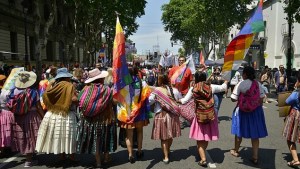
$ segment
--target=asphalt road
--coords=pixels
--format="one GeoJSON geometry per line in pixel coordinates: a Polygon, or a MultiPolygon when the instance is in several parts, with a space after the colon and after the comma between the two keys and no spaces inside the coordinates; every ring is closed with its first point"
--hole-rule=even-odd
{"type": "MultiPolygon", "coordinates": [[[[230,134],[231,126],[231,115],[236,103],[232,103],[229,98],[224,98],[221,107],[219,115],[219,121],[220,139],[217,141],[210,142],[207,151],[210,157],[209,161],[210,163],[209,167],[214,168],[226,169],[255,168],[274,169],[276,168],[281,169],[290,168],[285,164],[292,159],[285,140],[282,136],[283,118],[278,117],[276,102],[264,104],[265,115],[269,136],[260,140],[259,161],[259,165],[255,166],[249,161],[251,157],[251,141],[248,139],[244,139],[241,145],[240,157],[234,157],[230,155],[229,151],[234,145],[234,136],[230,134]]],[[[152,128],[152,122],[150,125],[144,128],[144,140],[143,147],[145,155],[143,159],[133,164],[127,162],[128,155],[126,149],[119,147],[116,152],[112,153],[113,162],[107,167],[114,169],[124,169],[128,168],[133,169],[167,168],[174,169],[182,169],[203,168],[197,165],[199,158],[196,148],[196,141],[192,140],[188,138],[189,128],[182,129],[182,136],[179,138],[175,138],[171,148],[170,163],[167,165],[162,162],[162,154],[160,146],[160,141],[155,141],[150,139],[152,128]]],[[[23,168],[25,157],[16,154],[13,157],[0,159],[0,168],[23,168]]],[[[91,168],[95,160],[92,155],[75,155],[80,160],[80,164],[72,165],[67,162],[60,168],[91,168]]],[[[55,168],[54,163],[58,160],[58,156],[52,155],[41,154],[37,156],[39,164],[31,168],[55,168]]]]}

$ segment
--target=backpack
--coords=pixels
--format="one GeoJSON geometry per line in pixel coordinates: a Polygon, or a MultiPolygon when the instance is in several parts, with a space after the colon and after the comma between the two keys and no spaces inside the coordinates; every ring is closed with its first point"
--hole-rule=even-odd
{"type": "Polygon", "coordinates": [[[195,102],[196,107],[196,111],[195,111],[197,119],[199,123],[203,123],[205,124],[210,122],[214,120],[215,118],[214,100],[213,97],[211,85],[205,82],[200,82],[194,85],[193,94],[195,102]]]}
{"type": "Polygon", "coordinates": [[[25,90],[18,94],[19,95],[14,95],[14,90],[11,90],[9,97],[8,95],[7,106],[11,112],[17,115],[24,115],[29,112],[32,106],[34,106],[35,103],[33,103],[37,100],[38,94],[39,93],[35,90],[29,89],[25,89],[25,90]]]}
{"type": "Polygon", "coordinates": [[[147,81],[149,85],[154,85],[155,81],[155,77],[153,71],[152,72],[150,69],[149,74],[147,78],[147,81]]]}
{"type": "Polygon", "coordinates": [[[253,81],[249,90],[246,91],[246,93],[240,93],[239,97],[238,102],[239,109],[243,112],[253,112],[257,107],[261,105],[260,100],[260,92],[258,84],[258,82],[254,80],[253,81]]]}

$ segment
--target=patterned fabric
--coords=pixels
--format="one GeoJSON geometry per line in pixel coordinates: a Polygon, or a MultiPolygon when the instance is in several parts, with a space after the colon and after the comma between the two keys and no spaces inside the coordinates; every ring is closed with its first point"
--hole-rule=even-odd
{"type": "Polygon", "coordinates": [[[288,140],[295,143],[297,142],[300,143],[300,134],[299,130],[300,122],[300,114],[299,110],[293,108],[288,116],[286,117],[284,126],[283,131],[283,136],[288,140]]]}
{"type": "Polygon", "coordinates": [[[8,98],[7,105],[7,106],[11,111],[12,112],[17,115],[23,115],[30,111],[31,108],[35,106],[38,98],[38,94],[37,90],[33,89],[27,88],[20,93],[16,95],[14,95],[14,90],[11,91],[11,93],[8,98]]]}
{"type": "Polygon", "coordinates": [[[42,96],[46,90],[49,84],[49,83],[48,79],[47,79],[40,81],[39,85],[39,89],[40,99],[41,105],[44,111],[45,109],[46,111],[46,107],[43,101],[42,96]]]}
{"type": "Polygon", "coordinates": [[[255,12],[252,16],[247,22],[235,38],[232,39],[232,40],[227,47],[226,52],[224,58],[224,64],[222,69],[224,80],[225,78],[228,82],[231,78],[232,70],[238,70],[239,66],[240,66],[252,43],[255,34],[259,32],[264,30],[263,14],[262,12],[263,4],[263,0],[260,0],[259,4],[255,12]]]}
{"type": "Polygon", "coordinates": [[[117,126],[116,115],[113,110],[112,101],[103,111],[93,118],[84,116],[80,111],[79,114],[80,120],[77,127],[77,134],[76,138],[77,142],[77,152],[82,153],[95,154],[97,150],[103,152],[111,152],[116,150],[117,146],[117,126]]]}
{"type": "Polygon", "coordinates": [[[90,86],[86,86],[79,94],[78,98],[79,102],[79,107],[82,112],[84,116],[89,117],[93,117],[97,115],[102,112],[107,107],[108,103],[112,101],[112,90],[108,87],[105,86],[101,84],[91,84],[90,86]]]}
{"type": "Polygon", "coordinates": [[[163,110],[179,116],[180,109],[178,105],[174,100],[169,98],[169,96],[168,96],[158,89],[156,89],[152,92],[157,96],[155,98],[158,103],[159,103],[163,110]]]}
{"type": "Polygon", "coordinates": [[[190,122],[192,122],[195,117],[196,117],[195,112],[195,103],[194,99],[191,99],[189,102],[183,105],[178,106],[180,107],[180,114],[182,117],[190,122]]]}
{"type": "Polygon", "coordinates": [[[198,122],[203,123],[208,123],[213,120],[214,120],[215,116],[214,101],[212,93],[212,89],[210,85],[204,82],[200,82],[196,84],[195,83],[193,90],[193,96],[195,100],[196,107],[196,111],[195,111],[198,122]]]}
{"type": "Polygon", "coordinates": [[[13,125],[15,122],[15,118],[13,113],[7,110],[1,109],[0,116],[0,147],[10,147],[13,139],[12,133],[12,129],[13,125]]]}
{"type": "Polygon", "coordinates": [[[38,131],[41,123],[41,118],[37,112],[36,108],[32,108],[32,110],[24,115],[20,116],[15,116],[15,122],[13,125],[13,137],[12,150],[15,151],[19,151],[21,154],[34,153],[37,140],[38,131]]]}
{"type": "Polygon", "coordinates": [[[181,136],[181,132],[180,125],[179,116],[175,115],[171,113],[165,112],[167,111],[163,111],[159,113],[156,113],[155,115],[153,125],[152,134],[151,139],[158,140],[165,140],[181,136]]]}
{"type": "Polygon", "coordinates": [[[238,105],[241,111],[244,112],[253,112],[257,107],[261,105],[260,100],[260,93],[258,83],[256,80],[253,80],[251,86],[249,90],[244,93],[241,92],[239,96],[238,105]]]}

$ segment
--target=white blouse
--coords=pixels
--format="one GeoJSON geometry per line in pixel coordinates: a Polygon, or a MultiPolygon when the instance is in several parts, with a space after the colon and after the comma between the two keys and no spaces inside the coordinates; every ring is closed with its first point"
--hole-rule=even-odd
{"type": "MultiPolygon", "coordinates": [[[[151,106],[154,102],[155,104],[154,109],[154,113],[159,113],[163,110],[162,109],[160,105],[160,103],[156,102],[155,98],[156,96],[155,94],[151,93],[149,97],[149,102],[151,106]]],[[[173,89],[173,93],[176,100],[178,100],[182,98],[182,97],[181,93],[175,88],[171,88],[173,89]]],[[[171,94],[169,88],[167,86],[168,94],[172,95],[171,94]]]]}
{"type": "MultiPolygon", "coordinates": [[[[227,85],[228,84],[224,83],[221,85],[217,85],[211,84],[212,91],[213,95],[215,93],[223,92],[227,89],[227,85]]],[[[191,87],[188,92],[185,96],[184,98],[180,99],[180,101],[182,104],[186,104],[191,98],[192,100],[193,92],[193,87],[191,87]]]]}
{"type": "MultiPolygon", "coordinates": [[[[250,89],[252,82],[251,80],[247,79],[246,80],[239,82],[235,87],[232,94],[231,93],[231,98],[235,100],[238,100],[238,97],[241,92],[243,93],[247,93],[245,92],[250,89]]],[[[265,94],[265,93],[262,86],[260,82],[257,81],[259,86],[260,94],[260,98],[264,98],[265,94]]]]}

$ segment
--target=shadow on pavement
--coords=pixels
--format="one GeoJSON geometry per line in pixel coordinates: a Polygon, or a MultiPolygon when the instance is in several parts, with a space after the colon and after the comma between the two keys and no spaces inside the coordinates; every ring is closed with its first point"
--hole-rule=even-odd
{"type": "Polygon", "coordinates": [[[220,164],[224,161],[225,157],[225,156],[224,154],[229,151],[227,150],[222,150],[219,148],[214,148],[212,149],[207,149],[207,150],[211,157],[214,162],[220,164]]]}
{"type": "Polygon", "coordinates": [[[240,157],[243,161],[242,164],[256,168],[276,168],[275,165],[275,163],[276,149],[271,149],[259,148],[259,154],[258,165],[255,165],[250,161],[252,157],[252,147],[241,147],[240,153],[240,157]]]}

